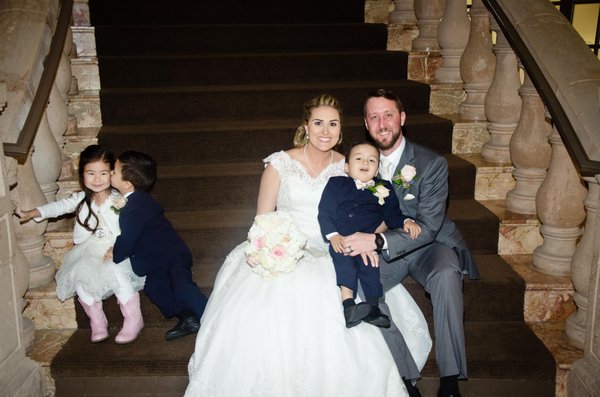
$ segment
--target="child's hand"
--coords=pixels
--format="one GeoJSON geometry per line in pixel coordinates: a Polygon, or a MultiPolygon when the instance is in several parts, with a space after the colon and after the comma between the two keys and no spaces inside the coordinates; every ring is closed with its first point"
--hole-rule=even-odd
{"type": "Polygon", "coordinates": [[[329,241],[330,241],[332,247],[336,253],[344,253],[343,240],[342,236],[338,234],[332,236],[329,241]]]}
{"type": "Polygon", "coordinates": [[[19,203],[15,201],[11,201],[15,206],[14,213],[16,216],[20,218],[20,223],[24,223],[30,220],[35,217],[40,215],[38,210],[36,209],[28,211],[25,211],[21,208],[19,203]]]}
{"type": "Polygon", "coordinates": [[[411,220],[407,220],[404,224],[404,231],[408,233],[411,239],[416,239],[420,233],[421,231],[421,227],[413,221],[411,220]]]}
{"type": "Polygon", "coordinates": [[[112,261],[113,257],[113,247],[110,247],[107,251],[104,256],[104,261],[112,261]]]}

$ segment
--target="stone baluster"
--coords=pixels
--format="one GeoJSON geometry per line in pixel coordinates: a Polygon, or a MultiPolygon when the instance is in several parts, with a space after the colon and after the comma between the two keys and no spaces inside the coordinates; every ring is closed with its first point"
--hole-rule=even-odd
{"type": "Polygon", "coordinates": [[[547,175],[539,189],[536,198],[537,213],[541,223],[540,232],[545,241],[533,251],[533,262],[534,268],[543,273],[558,276],[571,276],[571,261],[576,248],[577,240],[581,234],[581,225],[585,218],[584,201],[587,191],[567,151],[555,126],[554,125],[549,140],[552,147],[550,164],[547,175]]]}
{"type": "MultiPolygon", "coordinates": [[[[18,243],[27,260],[29,268],[29,288],[35,288],[46,284],[52,280],[55,272],[55,265],[51,258],[45,256],[43,250],[45,242],[43,235],[47,225],[47,221],[43,221],[39,223],[32,221],[20,224],[19,219],[15,217],[13,223],[18,243]]],[[[25,163],[18,166],[17,179],[17,185],[11,192],[11,199],[19,203],[22,208],[27,209],[32,209],[47,202],[41,188],[36,179],[33,166],[32,154],[30,154],[25,163]]]]}
{"type": "Polygon", "coordinates": [[[441,48],[442,64],[436,71],[436,81],[444,83],[463,83],[460,72],[460,62],[461,58],[469,39],[470,22],[465,1],[463,0],[446,0],[446,5],[443,17],[438,29],[438,43],[441,48]]]}
{"type": "Polygon", "coordinates": [[[36,178],[42,190],[47,202],[55,201],[57,191],[59,187],[57,182],[62,168],[62,151],[57,142],[52,132],[46,113],[42,119],[34,140],[33,147],[32,164],[36,178]]]}
{"type": "Polygon", "coordinates": [[[492,29],[498,34],[494,50],[496,57],[496,66],[493,80],[484,102],[486,118],[489,120],[488,129],[491,139],[483,145],[481,155],[484,160],[493,163],[510,163],[510,157],[509,146],[511,137],[517,125],[521,109],[521,99],[518,90],[521,85],[516,56],[496,22],[492,20],[492,29]]]}
{"type": "Polygon", "coordinates": [[[519,90],[522,100],[522,107],[518,125],[510,141],[510,152],[511,160],[514,165],[513,176],[516,182],[514,188],[507,193],[506,208],[513,212],[523,214],[537,214],[535,202],[537,192],[545,177],[550,162],[551,148],[548,139],[553,128],[547,119],[544,105],[528,74],[525,71],[525,77],[523,85],[519,90]]]}
{"type": "Polygon", "coordinates": [[[394,10],[389,13],[387,20],[388,36],[387,47],[388,51],[399,51],[412,52],[412,42],[418,35],[418,30],[416,24],[417,20],[414,11],[414,0],[394,0],[394,10]]]}
{"type": "Polygon", "coordinates": [[[47,111],[47,116],[50,128],[58,146],[61,150],[62,164],[62,169],[67,171],[61,172],[63,178],[67,178],[72,176],[70,171],[71,167],[71,160],[62,155],[62,149],[66,140],[66,135],[70,125],[72,125],[68,111],[69,94],[72,88],[74,78],[71,69],[70,55],[74,47],[71,29],[69,27],[55,81],[50,96],[47,111]]]}
{"type": "Polygon", "coordinates": [[[59,148],[63,147],[65,140],[64,133],[66,132],[68,123],[68,105],[55,82],[51,91],[47,111],[47,118],[50,130],[59,148]]]}
{"type": "MultiPolygon", "coordinates": [[[[4,230],[11,236],[5,240],[11,245],[8,250],[3,245],[2,249],[7,251],[3,254],[9,255],[9,250],[13,257],[14,271],[12,279],[18,313],[22,313],[25,306],[25,301],[23,298],[27,290],[29,281],[29,265],[26,258],[17,243],[17,238],[14,234],[14,228],[5,226],[4,230]]],[[[5,170],[0,175],[0,189],[5,189],[5,187],[15,187],[17,184],[17,173],[18,165],[16,160],[11,157],[4,156],[1,148],[2,157],[0,159],[0,170],[5,170]],[[2,180],[4,176],[5,180],[2,180]]],[[[23,345],[28,349],[33,345],[35,334],[35,328],[32,321],[25,316],[21,316],[20,323],[23,345]]],[[[0,82],[0,115],[6,106],[7,91],[5,82],[0,82]]],[[[0,194],[0,198],[7,195],[11,197],[10,189],[7,193],[5,191],[0,194]]],[[[0,263],[4,262],[0,258],[0,263]]],[[[8,219],[10,223],[10,216],[8,219]]]]}
{"type": "MultiPolygon", "coordinates": [[[[567,386],[568,384],[567,393],[568,397],[597,396],[600,385],[595,380],[600,372],[600,361],[598,353],[600,350],[600,338],[598,338],[598,330],[600,326],[598,314],[600,311],[600,265],[597,257],[600,244],[600,233],[595,233],[593,243],[595,253],[594,253],[589,275],[589,289],[587,292],[587,314],[585,339],[583,346],[583,357],[572,364],[568,373],[567,386]]],[[[595,180],[594,184],[598,185],[600,182],[600,175],[595,175],[595,180]]],[[[567,335],[570,341],[571,341],[571,335],[567,335]]],[[[598,203],[598,197],[596,196],[596,203],[598,203]]],[[[591,183],[590,189],[594,188],[591,183]]],[[[591,215],[592,214],[588,214],[588,220],[591,215]]]]}
{"type": "Polygon", "coordinates": [[[65,142],[64,134],[67,130],[68,120],[68,94],[71,89],[72,79],[72,74],[70,64],[70,53],[73,47],[71,30],[69,29],[59,65],[53,87],[51,91],[47,113],[48,120],[52,133],[56,140],[60,148],[65,142]]]}
{"type": "Polygon", "coordinates": [[[394,10],[389,14],[388,18],[388,22],[392,24],[416,24],[417,20],[414,10],[414,0],[394,0],[394,10]]]}
{"type": "Polygon", "coordinates": [[[585,335],[587,323],[588,305],[588,298],[590,290],[590,279],[593,265],[598,263],[598,250],[596,244],[598,237],[598,225],[597,221],[598,209],[598,203],[600,199],[600,186],[595,177],[584,177],[583,179],[587,182],[588,188],[588,194],[584,203],[587,214],[583,235],[572,258],[571,265],[571,277],[574,289],[574,300],[578,310],[568,318],[566,324],[566,330],[567,339],[571,345],[583,349],[585,340],[585,335]]]}
{"type": "Polygon", "coordinates": [[[71,88],[72,81],[71,54],[74,46],[73,43],[73,37],[71,28],[69,28],[67,33],[56,77],[55,82],[59,91],[65,100],[68,100],[68,94],[71,88]]]}
{"type": "Polygon", "coordinates": [[[414,11],[417,19],[417,23],[419,30],[419,36],[412,42],[413,50],[418,51],[424,51],[428,52],[433,51],[439,51],[440,48],[438,42],[438,29],[441,19],[444,15],[446,0],[414,0],[414,11]]]}
{"type": "Polygon", "coordinates": [[[496,58],[493,52],[492,39],[489,13],[483,4],[482,0],[473,0],[470,12],[471,18],[471,22],[469,38],[467,45],[460,60],[460,71],[461,77],[464,82],[464,88],[467,95],[466,99],[459,105],[459,115],[461,119],[470,120],[482,121],[486,120],[484,104],[485,97],[492,82],[494,75],[496,63],[496,58]]]}

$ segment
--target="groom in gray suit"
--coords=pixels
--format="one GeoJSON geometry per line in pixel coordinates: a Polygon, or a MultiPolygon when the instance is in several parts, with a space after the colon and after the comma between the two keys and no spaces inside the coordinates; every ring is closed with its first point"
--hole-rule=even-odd
{"type": "MultiPolygon", "coordinates": [[[[382,234],[355,233],[344,238],[344,247],[353,256],[365,254],[374,250],[380,253],[385,261],[380,262],[381,280],[385,291],[410,276],[423,286],[432,298],[436,361],[440,375],[439,397],[460,396],[457,380],[467,378],[463,317],[463,274],[468,274],[471,279],[479,279],[479,273],[466,244],[456,226],[446,215],[446,206],[448,194],[448,166],[445,159],[429,149],[409,141],[403,137],[401,129],[406,118],[401,101],[392,91],[380,89],[369,94],[364,105],[365,123],[371,137],[380,151],[381,163],[380,172],[382,179],[395,180],[394,187],[400,203],[401,211],[420,225],[423,230],[417,239],[412,239],[402,229],[390,230],[382,234]]],[[[393,325],[388,329],[382,331],[411,397],[420,396],[418,389],[410,382],[421,377],[400,331],[393,325]]],[[[382,310],[387,310],[386,306],[382,305],[382,310]]]]}

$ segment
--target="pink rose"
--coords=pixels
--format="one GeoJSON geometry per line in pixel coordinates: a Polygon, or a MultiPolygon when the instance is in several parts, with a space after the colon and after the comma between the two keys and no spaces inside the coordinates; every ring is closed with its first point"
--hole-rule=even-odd
{"type": "Polygon", "coordinates": [[[285,257],[286,253],[286,251],[284,247],[280,246],[277,246],[273,248],[270,255],[277,259],[281,259],[285,257]]]}
{"type": "Polygon", "coordinates": [[[266,239],[263,237],[258,237],[254,242],[255,247],[259,250],[263,249],[266,244],[266,239]]]}

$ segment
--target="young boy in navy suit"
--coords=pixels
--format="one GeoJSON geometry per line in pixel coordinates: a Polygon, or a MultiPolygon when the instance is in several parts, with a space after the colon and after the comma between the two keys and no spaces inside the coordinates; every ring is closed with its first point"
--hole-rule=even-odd
{"type": "MultiPolygon", "coordinates": [[[[178,235],[164,215],[163,208],[148,194],[157,179],[156,163],[148,154],[134,151],[128,151],[118,156],[110,183],[126,197],[127,202],[120,212],[119,222],[121,231],[112,249],[113,260],[119,262],[126,258],[130,258],[134,273],[146,277],[144,292],[167,319],[177,315],[179,322],[175,327],[166,332],[165,339],[169,341],[199,332],[200,320],[208,300],[192,279],[191,267],[193,262],[190,250],[178,235]]],[[[111,255],[110,249],[106,256],[111,255]]]]}
{"type": "Polygon", "coordinates": [[[337,283],[340,287],[347,328],[357,325],[362,321],[384,328],[390,327],[390,318],[380,311],[378,302],[383,292],[377,260],[377,256],[370,256],[370,266],[363,262],[361,256],[352,257],[347,255],[342,244],[342,237],[359,231],[368,233],[381,232],[390,229],[403,228],[412,238],[416,238],[420,232],[420,227],[411,219],[404,216],[400,210],[398,199],[390,182],[376,178],[379,165],[379,150],[371,143],[359,143],[352,146],[346,155],[345,164],[345,172],[349,175],[330,178],[323,192],[319,206],[318,218],[323,236],[330,241],[330,251],[336,272],[337,283]],[[358,285],[359,279],[365,295],[366,302],[355,303],[354,298],[358,285]]]}

